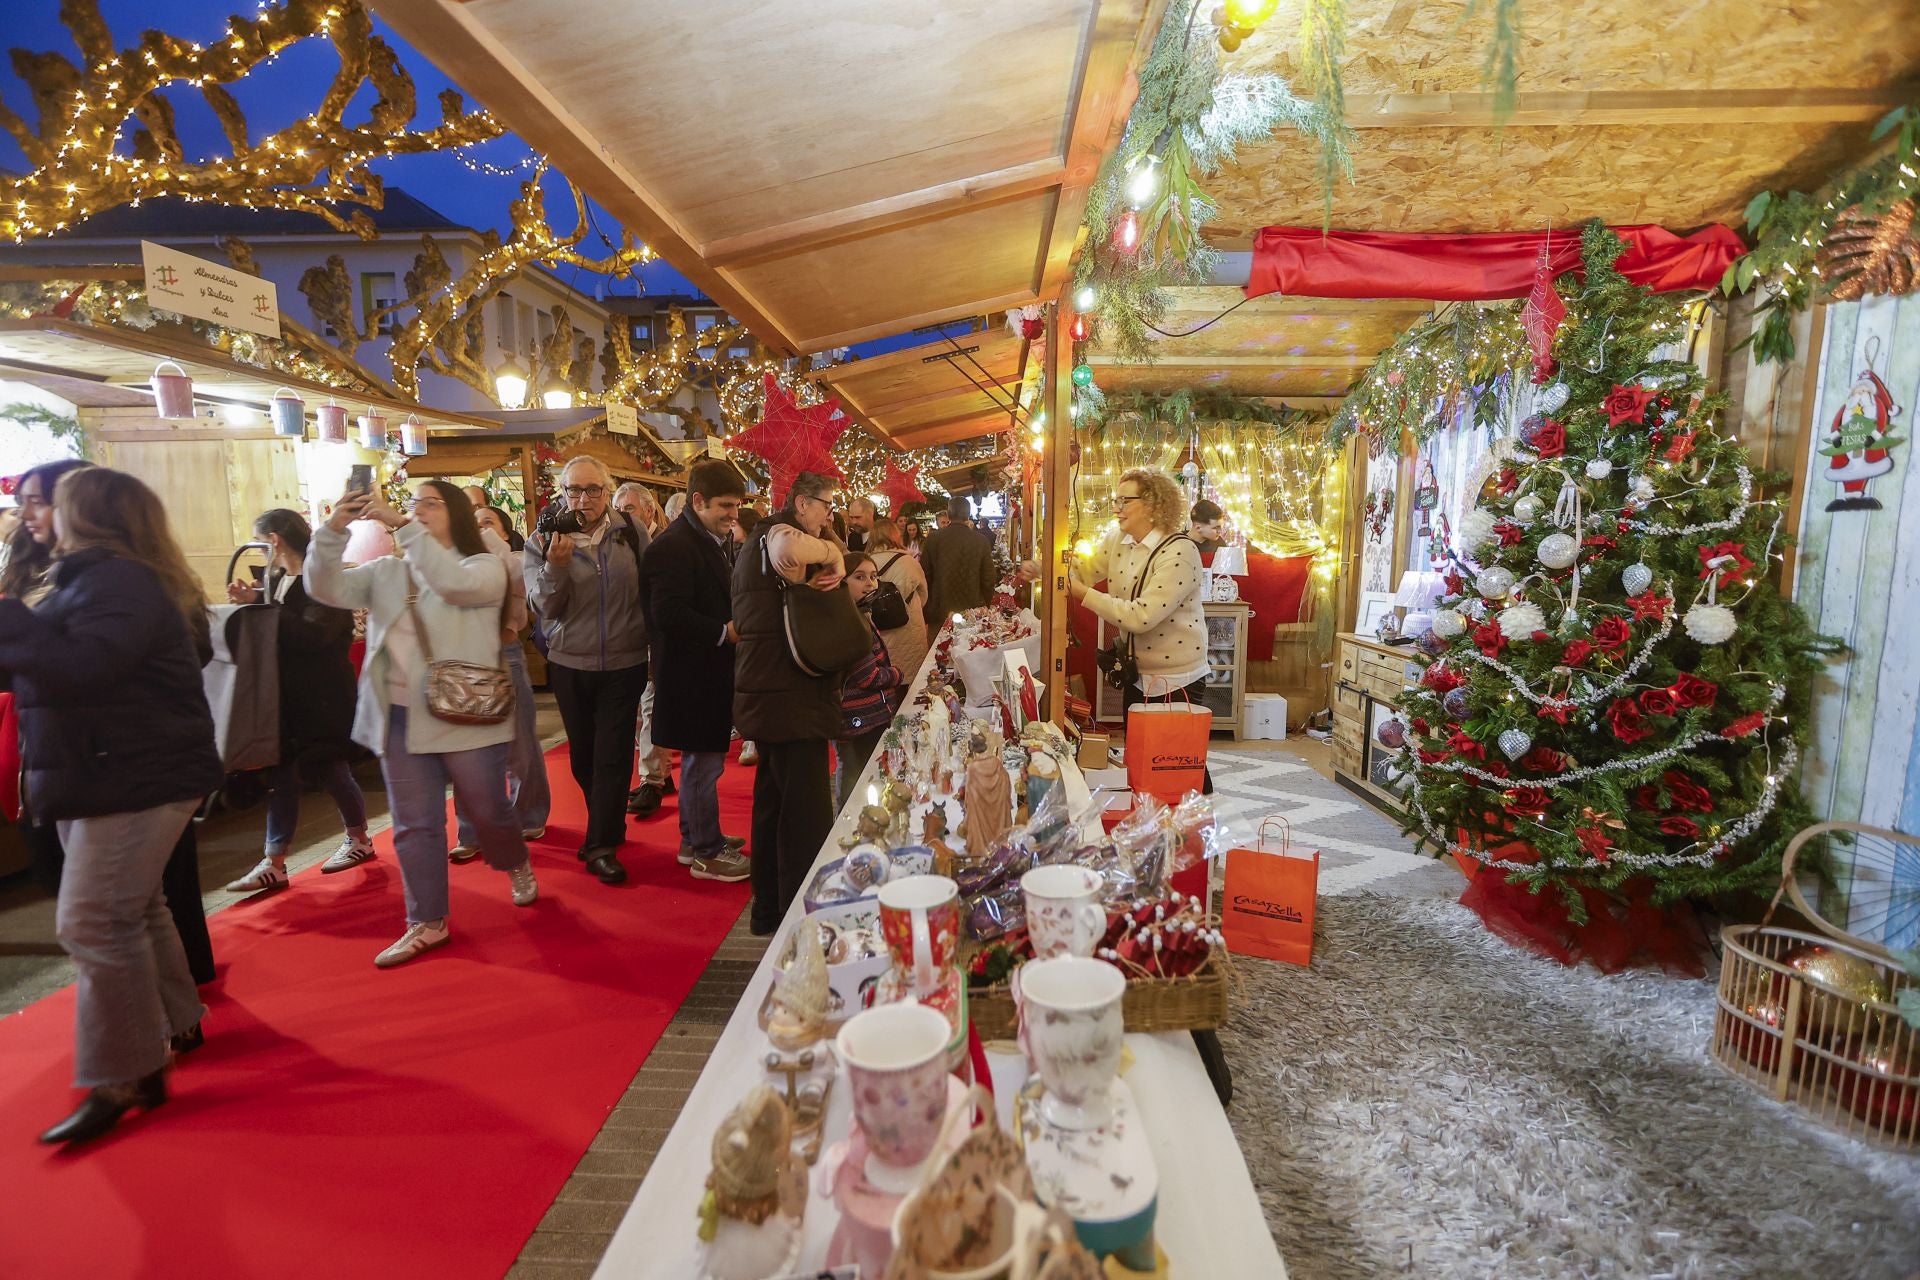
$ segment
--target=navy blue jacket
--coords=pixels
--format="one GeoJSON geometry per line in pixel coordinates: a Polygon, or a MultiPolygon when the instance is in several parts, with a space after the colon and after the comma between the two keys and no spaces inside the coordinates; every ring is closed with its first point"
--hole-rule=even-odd
{"type": "Polygon", "coordinates": [[[732,723],[735,645],[723,640],[731,615],[731,564],[716,539],[701,525],[690,504],[646,547],[641,570],[641,589],[651,643],[649,674],[654,685],[653,740],[657,746],[685,751],[724,752],[729,749],[732,723]]]}
{"type": "Polygon", "coordinates": [[[38,822],[130,812],[204,796],[220,785],[223,775],[201,676],[200,644],[150,568],[100,549],[86,549],[59,559],[53,570],[54,589],[32,610],[17,600],[0,600],[0,679],[10,684],[18,710],[28,806],[38,822]]]}

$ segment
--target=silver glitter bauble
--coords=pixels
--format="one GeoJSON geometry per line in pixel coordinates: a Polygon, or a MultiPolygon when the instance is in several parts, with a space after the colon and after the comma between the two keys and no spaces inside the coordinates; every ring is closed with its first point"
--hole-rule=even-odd
{"type": "Polygon", "coordinates": [[[1613,464],[1609,458],[1596,458],[1586,464],[1585,473],[1589,478],[1597,480],[1606,479],[1611,473],[1613,469],[1613,464]]]}
{"type": "Polygon", "coordinates": [[[1578,558],[1580,545],[1578,539],[1568,533],[1555,533],[1543,538],[1537,548],[1537,556],[1541,563],[1551,569],[1565,569],[1574,564],[1578,558]]]}
{"type": "Polygon", "coordinates": [[[1451,639],[1463,634],[1466,629],[1466,621],[1460,613],[1450,608],[1434,611],[1431,633],[1445,639],[1451,639]]]}
{"type": "Polygon", "coordinates": [[[1570,397],[1570,388],[1564,383],[1555,383],[1542,388],[1535,398],[1535,406],[1542,413],[1551,414],[1557,411],[1565,405],[1570,397]]]}
{"type": "Polygon", "coordinates": [[[1642,595],[1651,585],[1653,580],[1653,571],[1641,561],[1626,567],[1622,572],[1622,584],[1628,596],[1642,595]]]}
{"type": "Polygon", "coordinates": [[[1511,760],[1517,760],[1528,752],[1533,742],[1531,735],[1517,728],[1510,728],[1498,734],[1497,743],[1502,752],[1511,760]]]}
{"type": "Polygon", "coordinates": [[[1513,505],[1513,517],[1523,525],[1530,524],[1539,518],[1545,507],[1540,498],[1534,495],[1527,495],[1518,499],[1513,505]]]}
{"type": "Polygon", "coordinates": [[[1476,577],[1475,588],[1483,598],[1490,600],[1504,599],[1510,592],[1514,583],[1514,574],[1504,567],[1495,566],[1481,571],[1476,577]]]}
{"type": "Polygon", "coordinates": [[[1736,618],[1732,610],[1726,606],[1716,603],[1700,603],[1692,606],[1685,615],[1684,624],[1687,634],[1698,643],[1711,645],[1723,643],[1734,635],[1737,628],[1736,618]]]}

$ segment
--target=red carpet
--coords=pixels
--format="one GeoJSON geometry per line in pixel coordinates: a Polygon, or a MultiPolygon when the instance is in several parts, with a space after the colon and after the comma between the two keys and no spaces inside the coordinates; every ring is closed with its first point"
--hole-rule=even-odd
{"type": "MultiPolygon", "coordinates": [[[[0,1275],[27,1280],[195,1277],[502,1276],[748,900],[747,886],[692,880],[673,858],[679,842],[673,797],[655,818],[629,824],[628,885],[606,888],[573,857],[583,833],[584,808],[560,747],[547,757],[556,795],[551,827],[532,853],[542,892],[532,908],[512,907],[506,876],[479,862],[452,868],[451,944],[395,971],[376,970],[371,959],[405,927],[390,832],[379,837],[380,861],[339,875],[299,874],[288,891],[223,910],[210,922],[223,979],[206,989],[208,1042],[173,1073],[171,1101],[73,1156],[36,1144],[34,1135],[72,1107],[72,988],[0,1022],[0,1275]]],[[[753,772],[733,765],[721,781],[723,826],[746,834],[753,772]]]]}

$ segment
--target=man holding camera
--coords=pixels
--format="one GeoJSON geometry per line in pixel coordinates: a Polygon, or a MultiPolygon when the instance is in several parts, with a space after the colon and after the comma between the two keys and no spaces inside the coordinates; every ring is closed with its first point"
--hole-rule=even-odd
{"type": "Polygon", "coordinates": [[[610,507],[614,483],[606,467],[591,456],[579,455],[567,461],[561,475],[563,502],[544,511],[524,551],[527,582],[547,632],[549,677],[569,741],[571,772],[587,800],[588,826],[578,855],[604,884],[618,885],[628,877],[617,855],[626,837],[626,789],[634,768],[634,728],[647,678],[648,636],[640,589],[640,563],[648,541],[647,531],[610,507]]]}

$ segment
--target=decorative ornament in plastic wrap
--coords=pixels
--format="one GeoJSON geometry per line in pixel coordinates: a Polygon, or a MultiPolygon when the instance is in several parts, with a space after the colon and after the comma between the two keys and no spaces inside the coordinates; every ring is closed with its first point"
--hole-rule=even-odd
{"type": "Polygon", "coordinates": [[[1579,540],[1572,535],[1565,533],[1555,533],[1543,538],[1537,549],[1537,557],[1543,565],[1556,570],[1568,568],[1577,561],[1579,553],[1579,540]]]}
{"type": "Polygon", "coordinates": [[[1545,629],[1545,617],[1542,609],[1531,603],[1519,602],[1500,611],[1497,620],[1502,633],[1508,640],[1517,642],[1530,638],[1534,633],[1545,629]]]}
{"type": "Polygon", "coordinates": [[[1423,654],[1434,657],[1442,656],[1449,647],[1446,639],[1430,629],[1420,633],[1415,642],[1415,647],[1423,654]]]}
{"type": "Polygon", "coordinates": [[[1596,480],[1602,480],[1607,478],[1612,474],[1613,464],[1611,460],[1603,457],[1594,459],[1588,462],[1585,467],[1585,473],[1588,478],[1596,480]]]}
{"type": "Polygon", "coordinates": [[[1627,595],[1634,596],[1644,594],[1653,582],[1653,570],[1642,562],[1636,562],[1622,570],[1622,584],[1627,595]]]}
{"type": "Polygon", "coordinates": [[[1511,592],[1514,582],[1514,575],[1510,570],[1497,566],[1482,570],[1476,577],[1475,586],[1479,594],[1487,600],[1502,600],[1511,592]]]}
{"type": "Polygon", "coordinates": [[[1450,718],[1457,721],[1464,719],[1468,711],[1468,698],[1465,688],[1455,688],[1443,696],[1443,709],[1450,718]]]}
{"type": "Polygon", "coordinates": [[[1375,738],[1381,745],[1390,749],[1398,749],[1405,744],[1406,727],[1403,721],[1396,718],[1387,718],[1375,730],[1375,738]]]}
{"type": "Polygon", "coordinates": [[[1191,489],[1198,484],[1200,469],[1196,462],[1189,460],[1181,466],[1181,475],[1183,483],[1191,489]]]}
{"type": "Polygon", "coordinates": [[[1491,512],[1476,506],[1461,518],[1458,531],[1458,545],[1462,551],[1469,552],[1483,545],[1493,537],[1498,518],[1491,512]]]}
{"type": "Polygon", "coordinates": [[[1698,643],[1711,645],[1723,643],[1734,635],[1737,628],[1736,617],[1730,608],[1717,603],[1697,603],[1690,607],[1683,620],[1687,634],[1698,643]]]}
{"type": "Polygon", "coordinates": [[[1544,510],[1544,504],[1538,496],[1530,494],[1518,498],[1513,507],[1513,515],[1516,521],[1524,525],[1529,524],[1538,519],[1544,510]]]}
{"type": "Polygon", "coordinates": [[[1463,634],[1466,629],[1466,619],[1458,612],[1451,608],[1435,610],[1431,633],[1445,639],[1451,639],[1463,634]]]}
{"type": "Polygon", "coordinates": [[[1511,760],[1517,760],[1531,749],[1533,740],[1531,735],[1517,728],[1510,728],[1498,734],[1497,743],[1501,751],[1511,760]]]}
{"type": "Polygon", "coordinates": [[[1541,389],[1537,394],[1534,401],[1535,407],[1541,414],[1550,415],[1562,408],[1570,398],[1570,388],[1564,383],[1553,383],[1541,389]]]}

